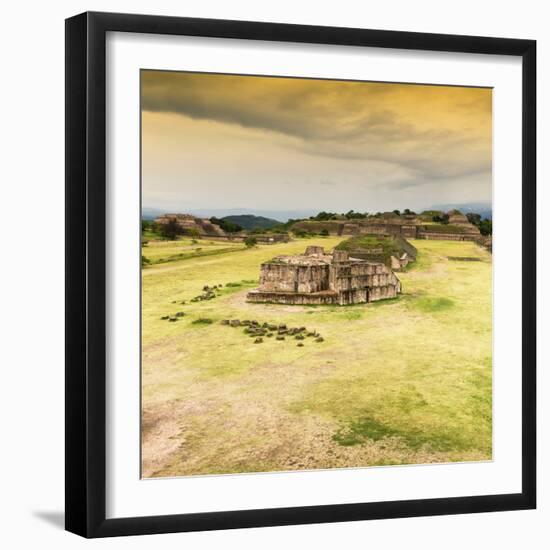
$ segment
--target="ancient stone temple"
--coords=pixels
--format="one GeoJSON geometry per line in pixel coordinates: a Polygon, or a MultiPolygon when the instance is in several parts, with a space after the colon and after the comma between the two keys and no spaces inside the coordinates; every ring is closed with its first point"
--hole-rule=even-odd
{"type": "Polygon", "coordinates": [[[289,256],[279,256],[261,265],[260,286],[247,294],[247,302],[265,302],[289,304],[336,304],[343,305],[369,302],[396,297],[401,291],[401,283],[392,270],[383,263],[349,257],[348,251],[336,250],[327,254],[321,246],[308,246],[303,255],[289,256]]]}

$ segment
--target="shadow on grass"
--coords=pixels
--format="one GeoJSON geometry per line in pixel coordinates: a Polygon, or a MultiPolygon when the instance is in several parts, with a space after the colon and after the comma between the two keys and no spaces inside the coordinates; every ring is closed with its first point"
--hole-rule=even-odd
{"type": "Polygon", "coordinates": [[[398,428],[378,421],[371,417],[363,417],[363,418],[349,422],[347,426],[343,427],[333,435],[333,440],[343,446],[351,446],[363,444],[370,440],[379,441],[385,438],[398,438],[410,449],[416,451],[427,445],[434,451],[464,451],[472,448],[472,442],[466,440],[461,431],[452,432],[448,430],[422,430],[412,428],[408,430],[398,428]]]}

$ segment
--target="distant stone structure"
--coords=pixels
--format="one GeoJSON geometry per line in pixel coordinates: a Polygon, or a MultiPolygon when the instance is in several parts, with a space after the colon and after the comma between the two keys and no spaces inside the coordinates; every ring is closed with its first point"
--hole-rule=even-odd
{"type": "Polygon", "coordinates": [[[362,235],[351,237],[343,241],[336,246],[336,250],[346,250],[352,258],[367,260],[373,262],[381,262],[392,269],[398,271],[403,269],[410,263],[416,261],[417,253],[417,249],[410,243],[400,235],[385,235],[377,234],[375,235],[362,235]]]}
{"type": "MultiPolygon", "coordinates": [[[[154,219],[156,224],[166,224],[171,221],[175,220],[180,228],[189,233],[195,231],[198,237],[214,240],[243,242],[249,235],[247,232],[229,233],[225,231],[219,226],[213,223],[208,218],[201,218],[188,214],[165,214],[154,219]]],[[[259,244],[272,244],[290,241],[288,233],[262,233],[260,234],[252,234],[259,244]]]]}
{"type": "Polygon", "coordinates": [[[326,254],[322,246],[308,246],[304,254],[292,256],[279,256],[261,265],[259,288],[247,293],[247,302],[266,302],[296,305],[317,304],[334,304],[345,305],[370,302],[396,297],[401,291],[401,283],[391,269],[383,263],[368,261],[349,257],[348,251],[336,250],[326,254]]]}
{"type": "Polygon", "coordinates": [[[189,231],[196,230],[199,237],[223,237],[227,238],[227,233],[218,226],[212,223],[209,219],[203,218],[199,218],[189,214],[166,214],[156,218],[154,223],[161,224],[166,224],[174,220],[177,222],[178,226],[184,230],[189,231]]]}
{"type": "Polygon", "coordinates": [[[449,224],[444,224],[427,222],[423,216],[413,214],[401,215],[390,212],[384,213],[378,216],[371,216],[365,219],[319,221],[315,220],[306,220],[297,222],[292,226],[293,230],[318,233],[325,229],[330,235],[341,236],[376,235],[397,235],[407,239],[423,239],[469,241],[477,242],[480,237],[479,229],[468,221],[467,217],[457,210],[449,212],[449,224]]]}

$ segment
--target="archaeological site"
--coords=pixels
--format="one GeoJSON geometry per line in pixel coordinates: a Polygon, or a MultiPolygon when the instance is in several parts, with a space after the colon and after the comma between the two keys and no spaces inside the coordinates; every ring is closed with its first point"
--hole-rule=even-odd
{"type": "Polygon", "coordinates": [[[381,262],[376,262],[350,257],[346,250],[336,250],[326,254],[322,246],[308,246],[304,254],[291,256],[278,256],[261,265],[259,287],[247,294],[247,301],[301,305],[316,304],[332,304],[345,305],[370,302],[396,297],[401,291],[401,283],[390,267],[381,262]]]}
{"type": "MultiPolygon", "coordinates": [[[[468,221],[467,217],[458,210],[452,210],[446,214],[448,220],[448,224],[432,223],[432,212],[428,215],[420,214],[396,214],[392,212],[387,212],[364,219],[341,219],[321,221],[315,220],[303,220],[296,222],[293,226],[293,230],[298,230],[307,233],[317,233],[324,231],[330,235],[347,236],[372,235],[389,235],[400,236],[406,239],[419,239],[465,241],[477,242],[481,237],[479,229],[468,221]]],[[[436,214],[444,215],[443,211],[436,214]]]]}

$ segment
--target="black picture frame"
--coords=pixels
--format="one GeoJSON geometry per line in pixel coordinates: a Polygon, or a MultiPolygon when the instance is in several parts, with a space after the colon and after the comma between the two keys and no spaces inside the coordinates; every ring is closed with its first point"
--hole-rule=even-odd
{"type": "Polygon", "coordinates": [[[66,19],[66,530],[85,537],[99,537],[345,521],[529,509],[536,507],[536,99],[536,41],[530,40],[450,35],[219,20],[90,12],[66,19]],[[515,56],[522,59],[523,97],[522,144],[522,415],[522,489],[521,493],[372,503],[325,505],[301,507],[106,519],[106,411],[106,158],[105,145],[106,35],[107,31],[228,38],[336,45],[346,45],[515,56]]]}

